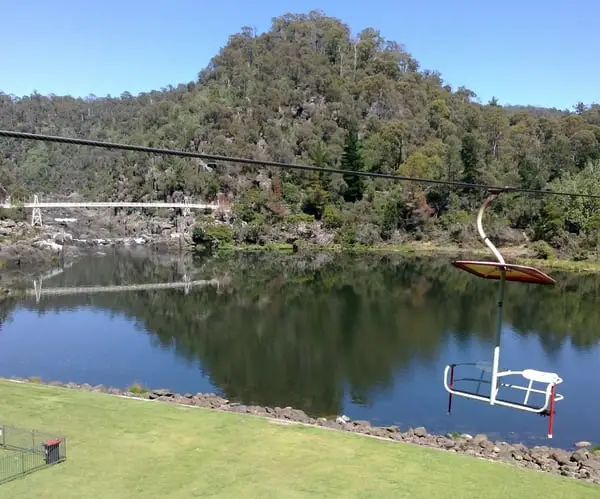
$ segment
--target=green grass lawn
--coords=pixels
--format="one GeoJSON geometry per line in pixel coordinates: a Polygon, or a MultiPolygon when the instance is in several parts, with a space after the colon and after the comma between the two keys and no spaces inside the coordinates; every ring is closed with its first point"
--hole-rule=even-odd
{"type": "Polygon", "coordinates": [[[46,497],[77,498],[169,498],[212,497],[239,498],[353,497],[368,498],[505,498],[544,497],[577,499],[600,498],[600,487],[542,473],[531,472],[505,465],[400,443],[388,442],[325,429],[282,424],[255,417],[139,400],[129,400],[98,393],[82,392],[33,384],[20,384],[1,380],[0,385],[1,398],[0,423],[51,431],[67,435],[67,461],[0,486],[0,497],[13,499],[46,497]]]}

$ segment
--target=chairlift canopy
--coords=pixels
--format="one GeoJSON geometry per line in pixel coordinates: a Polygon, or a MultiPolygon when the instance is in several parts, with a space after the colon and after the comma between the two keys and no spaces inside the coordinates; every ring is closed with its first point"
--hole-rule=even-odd
{"type": "Polygon", "coordinates": [[[506,281],[520,282],[538,284],[553,285],[557,282],[545,273],[535,268],[527,266],[489,261],[472,261],[463,260],[452,262],[454,266],[482,278],[496,280],[501,278],[503,268],[505,271],[505,277],[506,281]]]}

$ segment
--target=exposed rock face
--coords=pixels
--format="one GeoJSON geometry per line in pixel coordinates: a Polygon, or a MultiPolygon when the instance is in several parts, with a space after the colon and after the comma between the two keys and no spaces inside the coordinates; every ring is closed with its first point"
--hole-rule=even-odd
{"type": "Polygon", "coordinates": [[[31,269],[42,268],[53,262],[58,261],[59,258],[72,259],[80,252],[76,247],[65,247],[63,252],[63,245],[58,243],[52,238],[52,234],[33,229],[24,222],[16,222],[12,220],[0,220],[0,268],[7,269],[21,269],[26,268],[31,269]]]}
{"type": "MultiPolygon", "coordinates": [[[[444,436],[429,434],[425,427],[410,428],[403,432],[396,426],[382,427],[371,426],[368,421],[352,420],[344,414],[331,419],[311,417],[302,411],[291,407],[267,407],[234,403],[218,395],[209,393],[186,394],[182,395],[166,389],[149,390],[143,393],[132,393],[128,391],[101,385],[93,387],[88,384],[79,385],[74,383],[49,382],[48,384],[74,389],[87,390],[123,396],[202,407],[279,419],[357,433],[395,441],[400,441],[491,460],[499,461],[534,470],[542,471],[586,481],[591,483],[600,484],[600,452],[594,452],[588,449],[592,445],[587,441],[585,446],[579,443],[579,448],[575,452],[543,446],[528,448],[521,444],[510,444],[498,441],[490,441],[486,435],[480,434],[474,436],[466,435],[455,436],[449,435],[444,436]]],[[[26,379],[12,378],[17,381],[30,382],[26,379]]],[[[31,382],[39,382],[39,378],[31,378],[31,382]]]]}
{"type": "Polygon", "coordinates": [[[187,246],[192,243],[190,233],[194,223],[194,214],[185,217],[176,215],[172,210],[164,210],[151,216],[139,212],[89,209],[66,210],[57,209],[43,211],[43,227],[32,227],[28,222],[9,219],[0,220],[0,268],[34,271],[43,269],[56,262],[61,258],[68,262],[80,255],[84,251],[106,246],[137,246],[157,243],[167,247],[174,246],[187,246]],[[180,238],[180,232],[187,234],[180,238]]]}

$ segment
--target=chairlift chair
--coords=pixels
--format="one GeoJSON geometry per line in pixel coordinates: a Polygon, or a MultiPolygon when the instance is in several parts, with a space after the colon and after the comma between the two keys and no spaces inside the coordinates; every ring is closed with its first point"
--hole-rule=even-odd
{"type": "Polygon", "coordinates": [[[455,267],[485,279],[499,280],[499,296],[497,308],[497,325],[492,365],[485,362],[468,362],[446,365],[444,372],[444,387],[449,394],[448,413],[451,413],[453,395],[489,403],[491,405],[497,405],[538,414],[549,417],[547,437],[552,438],[555,409],[555,403],[564,399],[563,395],[556,393],[556,387],[564,381],[557,373],[540,371],[535,369],[513,370],[500,370],[500,341],[502,322],[505,282],[508,281],[547,285],[555,285],[555,280],[543,272],[533,267],[506,263],[503,257],[484,232],[482,222],[484,212],[488,205],[498,196],[499,192],[491,192],[482,205],[477,216],[477,229],[485,245],[492,251],[498,261],[480,261],[460,260],[452,263],[455,267]],[[525,393],[522,402],[516,402],[497,397],[501,387],[525,393]],[[464,377],[456,378],[457,367],[476,367],[482,373],[479,378],[464,377]],[[470,382],[477,383],[477,391],[470,391],[456,388],[458,382],[470,382]],[[529,401],[532,394],[540,394],[544,403],[534,404],[529,401]],[[480,394],[481,384],[490,385],[489,394],[480,394]],[[508,382],[515,378],[526,381],[524,385],[508,382]],[[544,389],[534,388],[534,383],[545,385],[544,389]],[[490,373],[490,381],[483,379],[486,373],[490,373]]]}

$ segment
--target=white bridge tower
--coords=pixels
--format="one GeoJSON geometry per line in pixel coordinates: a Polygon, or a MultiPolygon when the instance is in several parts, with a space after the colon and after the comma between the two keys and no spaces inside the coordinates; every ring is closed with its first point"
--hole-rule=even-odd
{"type": "Polygon", "coordinates": [[[42,226],[43,226],[43,224],[40,205],[38,195],[34,195],[34,200],[33,204],[32,217],[31,223],[32,227],[37,225],[42,226]]]}

